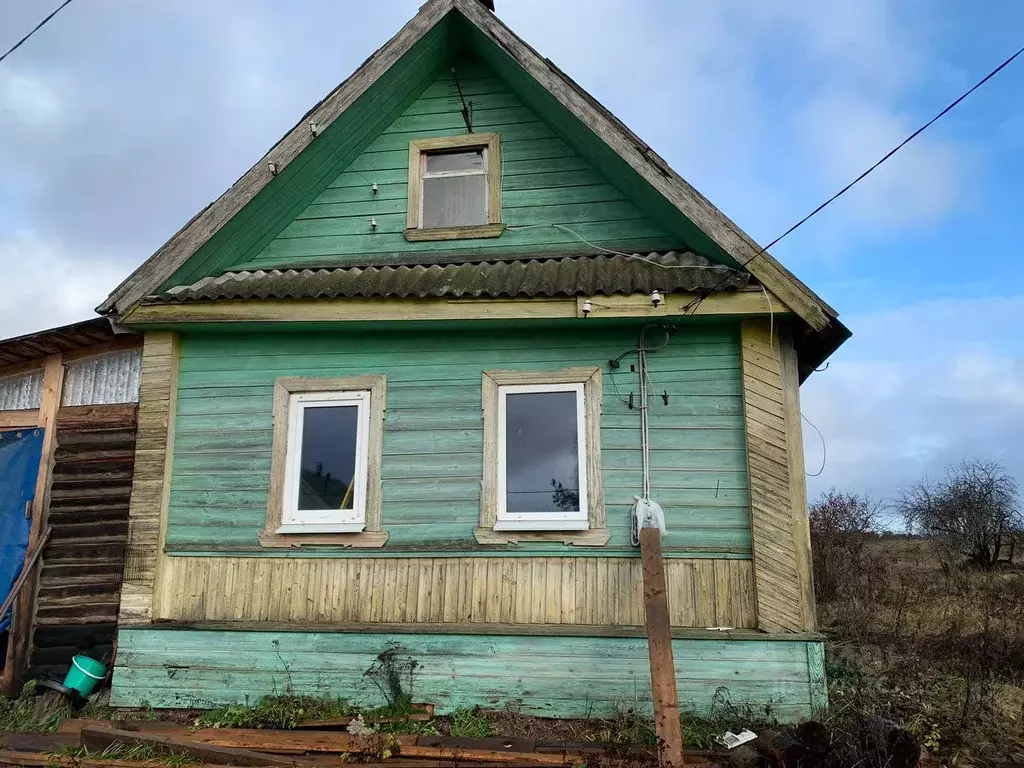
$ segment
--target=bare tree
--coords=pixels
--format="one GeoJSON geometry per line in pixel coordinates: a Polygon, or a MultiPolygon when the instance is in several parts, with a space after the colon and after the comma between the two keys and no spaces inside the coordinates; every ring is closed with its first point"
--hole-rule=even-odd
{"type": "Polygon", "coordinates": [[[809,512],[815,591],[820,599],[827,600],[860,586],[865,571],[864,552],[869,536],[875,532],[875,524],[880,512],[880,505],[869,497],[841,492],[833,488],[810,507],[809,512]]]}
{"type": "Polygon", "coordinates": [[[1020,512],[1017,482],[1000,463],[988,460],[969,459],[946,468],[942,476],[933,482],[926,478],[903,490],[898,507],[910,531],[934,537],[950,551],[966,556],[977,565],[989,567],[995,563],[1002,543],[1019,535],[1024,531],[1024,519],[1020,512]]]}

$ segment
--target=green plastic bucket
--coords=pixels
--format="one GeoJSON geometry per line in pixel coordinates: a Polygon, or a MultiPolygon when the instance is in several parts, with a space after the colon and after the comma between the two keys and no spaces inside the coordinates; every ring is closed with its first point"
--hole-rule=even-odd
{"type": "Polygon", "coordinates": [[[106,677],[106,669],[103,664],[87,656],[77,655],[72,658],[72,664],[63,682],[64,687],[77,691],[82,697],[87,697],[99,682],[106,677]]]}

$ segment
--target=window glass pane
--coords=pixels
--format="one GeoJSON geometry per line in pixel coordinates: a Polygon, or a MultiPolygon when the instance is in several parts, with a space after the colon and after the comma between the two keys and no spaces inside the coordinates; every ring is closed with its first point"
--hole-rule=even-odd
{"type": "Polygon", "coordinates": [[[426,173],[453,171],[484,170],[483,149],[476,150],[427,154],[426,173]]]}
{"type": "Polygon", "coordinates": [[[577,396],[575,392],[548,392],[506,394],[506,511],[514,513],[579,511],[580,475],[578,462],[577,429],[577,396]]]}
{"type": "Polygon", "coordinates": [[[303,411],[303,426],[297,510],[353,509],[355,492],[353,484],[355,472],[358,407],[354,405],[323,407],[306,407],[303,411]]]}
{"type": "Polygon", "coordinates": [[[473,175],[423,179],[423,216],[422,227],[429,228],[482,225],[487,223],[486,202],[487,175],[473,175]]]}

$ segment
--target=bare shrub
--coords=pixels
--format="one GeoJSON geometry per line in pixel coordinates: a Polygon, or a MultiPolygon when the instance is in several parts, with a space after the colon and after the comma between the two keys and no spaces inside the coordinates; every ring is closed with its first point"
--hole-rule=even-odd
{"type": "Polygon", "coordinates": [[[1002,544],[1024,532],[1024,521],[1019,506],[1017,482],[1000,463],[988,460],[968,459],[947,468],[941,477],[933,481],[926,478],[903,490],[898,507],[910,531],[932,537],[941,545],[940,554],[948,559],[955,554],[965,556],[976,565],[988,568],[995,564],[1002,544]]]}
{"type": "Polygon", "coordinates": [[[879,504],[868,497],[841,492],[833,488],[810,507],[809,512],[815,592],[820,600],[830,600],[843,596],[852,596],[871,590],[871,580],[874,573],[867,546],[875,531],[875,526],[880,510],[879,504]]]}

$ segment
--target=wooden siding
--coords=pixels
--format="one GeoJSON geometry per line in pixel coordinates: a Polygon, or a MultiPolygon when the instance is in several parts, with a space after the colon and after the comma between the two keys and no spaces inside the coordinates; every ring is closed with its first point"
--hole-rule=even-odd
{"type": "MultiPolygon", "coordinates": [[[[371,680],[363,675],[380,652],[395,640],[418,665],[412,686],[415,699],[436,702],[439,713],[480,705],[497,710],[509,706],[528,714],[562,717],[612,716],[618,708],[634,708],[650,715],[651,701],[646,639],[641,638],[509,636],[483,636],[448,634],[371,634],[133,629],[120,631],[111,705],[122,707],[209,707],[233,703],[252,703],[265,694],[286,691],[343,697],[357,704],[373,706],[383,703],[371,680]]],[[[742,639],[673,640],[673,650],[681,709],[707,711],[716,699],[752,705],[770,704],[772,717],[791,722],[812,716],[812,688],[819,690],[823,679],[812,680],[808,654],[820,649],[819,642],[742,639]]]]}
{"type": "MultiPolygon", "coordinates": [[[[625,403],[638,386],[628,357],[612,372],[606,362],[635,347],[639,326],[621,327],[573,321],[572,326],[539,330],[351,332],[188,336],[183,338],[167,546],[175,554],[195,552],[267,555],[256,539],[264,524],[270,476],[274,379],[281,375],[339,377],[370,374],[387,375],[388,405],[384,428],[382,471],[383,493],[382,527],[390,536],[379,557],[402,553],[439,557],[496,551],[477,544],[472,533],[479,520],[483,451],[480,372],[487,369],[558,370],[569,367],[604,366],[601,455],[608,523],[613,538],[600,552],[581,552],[559,544],[525,543],[501,552],[511,554],[636,555],[629,543],[629,511],[641,486],[639,411],[625,403]]],[[[750,533],[739,343],[736,325],[694,324],[649,358],[652,392],[651,465],[654,496],[665,508],[669,527],[664,546],[669,557],[693,553],[750,555],[750,533]],[[667,406],[658,395],[668,392],[667,406]]],[[[137,472],[137,484],[155,495],[160,478],[137,472]]],[[[156,515],[157,494],[146,500],[146,515],[156,515]]],[[[367,556],[327,550],[325,556],[367,556]]]]}
{"type": "Polygon", "coordinates": [[[231,266],[232,270],[351,263],[407,259],[410,255],[443,252],[528,255],[547,252],[578,252],[589,249],[576,235],[552,225],[566,226],[583,238],[606,247],[648,251],[684,245],[645,215],[606,177],[599,173],[524,103],[478,58],[456,63],[463,92],[473,103],[473,130],[501,135],[501,220],[507,228],[499,238],[409,243],[404,236],[407,220],[409,145],[410,140],[466,134],[454,77],[447,69],[344,170],[320,195],[255,256],[245,255],[231,266]],[[378,222],[376,233],[369,226],[371,216],[378,222]],[[376,196],[370,188],[373,183],[379,184],[376,196]]]}
{"type": "MultiPolygon", "coordinates": [[[[432,24],[434,19],[421,19],[403,29],[400,46],[407,54],[395,61],[398,51],[374,56],[369,67],[348,80],[343,99],[331,99],[309,116],[330,124],[315,139],[305,124],[302,131],[287,135],[218,201],[198,216],[199,231],[187,228],[181,237],[174,238],[158,253],[173,260],[197,249],[163,284],[163,288],[191,283],[207,275],[221,274],[230,264],[249,259],[263,248],[289,223],[386,127],[442,70],[447,54],[448,24],[437,24],[413,44],[414,36],[423,33],[422,23],[432,24]],[[282,170],[272,179],[266,161],[274,159],[282,170]]],[[[163,275],[159,263],[148,262],[121,288],[131,295],[149,275],[163,275]]],[[[137,301],[141,293],[130,300],[137,301]]]]}
{"type": "MultiPolygon", "coordinates": [[[[168,557],[163,570],[156,618],[192,622],[215,621],[328,623],[529,624],[607,626],[641,626],[644,622],[641,567],[639,558],[568,557],[564,558],[433,558],[369,559],[168,557]]],[[[755,628],[756,620],[752,566],[749,560],[673,559],[665,563],[669,586],[670,618],[672,626],[755,628]]]]}
{"type": "Polygon", "coordinates": [[[174,447],[173,416],[176,406],[179,343],[177,333],[160,331],[146,333],[144,341],[135,463],[129,514],[128,542],[120,608],[121,622],[147,620],[151,615],[153,587],[157,580],[158,554],[163,513],[166,508],[168,485],[165,481],[165,472],[174,447]]]}
{"type": "Polygon", "coordinates": [[[52,533],[44,552],[36,604],[29,677],[61,677],[75,653],[84,653],[98,659],[109,660],[112,656],[122,576],[135,451],[135,405],[64,407],[57,415],[57,438],[48,515],[52,533]]]}
{"type": "MultiPolygon", "coordinates": [[[[810,565],[805,483],[802,460],[794,460],[793,451],[802,451],[798,408],[794,406],[798,397],[795,359],[788,367],[789,375],[783,378],[783,356],[776,324],[773,334],[768,320],[749,320],[742,323],[742,356],[744,405],[746,418],[754,565],[760,627],[769,631],[797,631],[814,628],[815,623],[810,565]]],[[[785,345],[793,343],[786,337],[785,345]]]]}

